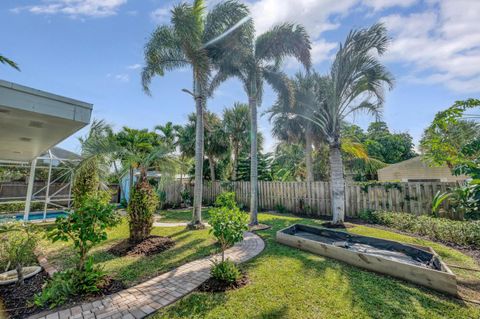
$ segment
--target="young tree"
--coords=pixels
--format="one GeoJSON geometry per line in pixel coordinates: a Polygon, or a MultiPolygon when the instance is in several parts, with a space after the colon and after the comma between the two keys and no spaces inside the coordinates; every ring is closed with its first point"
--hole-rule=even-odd
{"type": "Polygon", "coordinates": [[[306,113],[301,114],[319,128],[324,139],[329,144],[330,180],[332,199],[333,223],[343,223],[345,214],[345,186],[344,169],[341,151],[341,130],[342,124],[349,115],[363,111],[379,117],[384,101],[384,85],[393,86],[393,78],[378,58],[386,51],[388,40],[385,27],[381,24],[376,24],[369,28],[351,31],[337,53],[328,75],[323,77],[315,73],[311,74],[311,81],[315,81],[315,97],[313,101],[307,99],[303,102],[309,106],[306,113]]]}
{"type": "Polygon", "coordinates": [[[193,73],[193,92],[185,91],[191,94],[195,101],[196,113],[195,156],[195,173],[194,206],[190,228],[204,228],[201,217],[203,167],[204,131],[204,109],[206,109],[206,91],[209,77],[216,64],[226,58],[236,46],[242,47],[246,40],[250,39],[253,32],[253,25],[249,17],[248,8],[244,5],[232,0],[225,1],[218,4],[208,13],[203,0],[194,0],[192,4],[183,3],[174,7],[171,12],[171,25],[160,26],[154,31],[145,47],[145,66],[142,73],[142,82],[145,92],[149,93],[149,86],[154,75],[163,76],[167,71],[190,66],[193,73]]]}
{"type": "Polygon", "coordinates": [[[280,71],[281,62],[288,57],[294,57],[304,65],[307,69],[311,67],[310,44],[309,37],[303,26],[286,23],[275,26],[265,33],[250,41],[248,45],[238,50],[231,50],[228,58],[219,64],[219,71],[212,81],[210,92],[230,77],[236,77],[242,82],[249,100],[251,135],[250,155],[251,159],[251,166],[250,225],[258,225],[258,164],[257,127],[257,107],[261,104],[264,82],[269,83],[278,94],[292,105],[294,100],[294,94],[292,86],[286,74],[280,71]]]}

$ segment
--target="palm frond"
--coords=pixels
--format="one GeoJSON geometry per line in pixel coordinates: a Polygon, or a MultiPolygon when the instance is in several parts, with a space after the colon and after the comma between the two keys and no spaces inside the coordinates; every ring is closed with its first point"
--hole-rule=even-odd
{"type": "Polygon", "coordinates": [[[152,79],[155,75],[162,76],[168,71],[187,66],[189,62],[182,49],[180,40],[171,26],[159,26],[152,34],[150,39],[146,44],[144,53],[145,59],[145,66],[142,72],[142,84],[144,91],[148,94],[150,93],[149,88],[152,79]]]}
{"type": "Polygon", "coordinates": [[[17,63],[9,59],[2,55],[0,55],[0,63],[9,65],[11,67],[17,70],[18,71],[20,71],[20,69],[17,63]]]}
{"type": "Polygon", "coordinates": [[[257,38],[255,45],[255,54],[258,59],[266,61],[277,61],[276,63],[289,56],[293,56],[308,69],[311,67],[311,57],[310,53],[311,45],[310,39],[304,27],[300,25],[289,23],[286,23],[277,25],[257,38]]]}

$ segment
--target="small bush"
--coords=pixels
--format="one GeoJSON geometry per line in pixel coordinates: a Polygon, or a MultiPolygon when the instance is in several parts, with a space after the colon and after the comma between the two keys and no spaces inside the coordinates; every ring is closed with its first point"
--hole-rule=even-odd
{"type": "Polygon", "coordinates": [[[38,306],[43,307],[48,306],[52,308],[59,306],[65,303],[74,296],[90,294],[100,292],[98,287],[102,285],[105,277],[105,272],[100,267],[93,265],[93,260],[91,257],[86,263],[83,271],[79,271],[78,269],[70,269],[55,274],[51,280],[49,280],[41,293],[35,296],[34,303],[38,306]]]}
{"type": "Polygon", "coordinates": [[[288,213],[287,209],[281,204],[276,204],[275,206],[275,210],[280,214],[284,214],[288,213]]]}
{"type": "Polygon", "coordinates": [[[475,246],[480,245],[480,221],[457,221],[444,218],[436,218],[424,215],[420,216],[404,213],[382,212],[371,212],[369,213],[361,213],[360,218],[372,223],[384,225],[396,229],[428,237],[435,240],[466,246],[475,246]]]}
{"type": "MultiPolygon", "coordinates": [[[[25,207],[25,203],[23,202],[21,203],[16,203],[0,204],[0,213],[23,213],[25,207]]],[[[42,210],[44,204],[39,202],[34,202],[36,203],[31,203],[31,211],[42,210]]]]}
{"type": "Polygon", "coordinates": [[[216,199],[214,205],[216,207],[221,207],[231,209],[239,208],[235,200],[235,192],[222,192],[216,199]]]}
{"type": "Polygon", "coordinates": [[[5,271],[12,269],[16,269],[18,280],[18,284],[23,285],[23,267],[32,264],[36,264],[36,260],[34,252],[38,241],[34,226],[30,224],[14,221],[16,222],[10,222],[0,225],[0,264],[5,271]]]}
{"type": "Polygon", "coordinates": [[[218,262],[214,262],[214,265],[211,270],[211,276],[216,279],[222,281],[229,283],[233,283],[240,279],[241,275],[241,274],[235,263],[229,260],[225,260],[227,261],[218,262]]]}

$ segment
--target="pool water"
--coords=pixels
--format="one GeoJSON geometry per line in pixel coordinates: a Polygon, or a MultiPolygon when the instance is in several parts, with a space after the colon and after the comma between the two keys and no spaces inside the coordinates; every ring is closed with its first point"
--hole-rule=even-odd
{"type": "MultiPolygon", "coordinates": [[[[64,211],[50,211],[46,213],[46,219],[55,219],[59,217],[63,217],[68,215],[68,213],[64,211]]],[[[23,220],[24,215],[22,214],[15,214],[17,215],[0,216],[0,223],[5,221],[12,220],[13,218],[17,220],[23,220]]],[[[29,214],[29,216],[28,220],[31,221],[42,220],[44,215],[43,212],[33,212],[29,214]]]]}

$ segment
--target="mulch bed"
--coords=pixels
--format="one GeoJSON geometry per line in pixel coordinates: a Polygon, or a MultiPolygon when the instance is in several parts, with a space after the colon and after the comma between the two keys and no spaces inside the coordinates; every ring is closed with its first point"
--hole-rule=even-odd
{"type": "MultiPolygon", "coordinates": [[[[45,308],[40,308],[34,305],[34,296],[42,291],[43,286],[49,278],[47,272],[43,271],[34,276],[25,280],[24,286],[18,286],[15,284],[0,286],[0,297],[7,312],[9,318],[25,318],[29,316],[45,310],[45,308]]],[[[83,296],[76,296],[67,302],[67,305],[72,305],[81,303],[87,301],[92,301],[104,296],[119,292],[127,287],[122,282],[107,276],[105,279],[105,283],[100,289],[99,293],[83,296]]]]}
{"type": "Polygon", "coordinates": [[[246,285],[250,282],[249,279],[246,274],[242,274],[242,276],[236,282],[232,283],[226,283],[228,282],[218,280],[212,277],[210,278],[201,285],[198,287],[198,291],[203,292],[224,292],[226,291],[238,289],[246,285]]]}
{"type": "Polygon", "coordinates": [[[146,239],[138,243],[132,243],[127,240],[123,240],[109,249],[108,252],[116,256],[148,256],[160,253],[174,246],[175,242],[169,237],[165,237],[152,235],[146,239]]]}
{"type": "Polygon", "coordinates": [[[25,280],[23,286],[18,286],[15,284],[4,285],[0,286],[0,298],[1,298],[10,318],[22,318],[39,311],[37,307],[33,305],[34,294],[41,292],[43,285],[48,278],[48,274],[43,270],[36,275],[25,280]]]}

